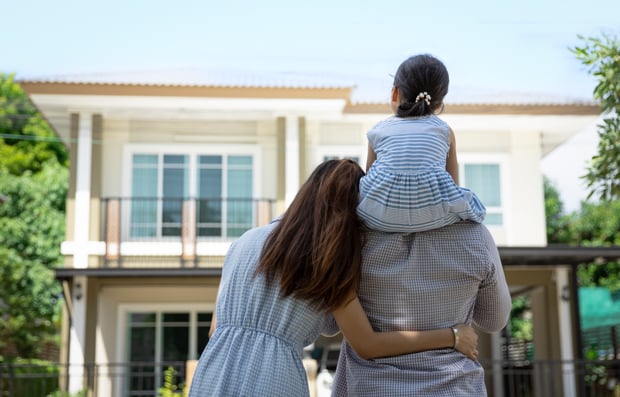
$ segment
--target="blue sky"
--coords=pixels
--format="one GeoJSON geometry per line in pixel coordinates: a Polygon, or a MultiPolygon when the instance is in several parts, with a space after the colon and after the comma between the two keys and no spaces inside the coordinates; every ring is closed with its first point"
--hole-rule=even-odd
{"type": "MultiPolygon", "coordinates": [[[[175,1],[145,0],[68,1],[20,0],[3,3],[0,35],[4,40],[0,72],[15,72],[19,78],[114,72],[156,71],[177,68],[227,68],[282,72],[324,73],[354,79],[358,76],[383,77],[394,72],[400,62],[410,55],[422,52],[432,53],[444,61],[450,72],[452,93],[455,86],[466,92],[476,90],[539,93],[552,96],[591,100],[595,81],[568,49],[583,43],[576,35],[599,36],[603,33],[620,35],[620,0],[528,0],[511,1],[449,0],[436,1],[356,0],[315,0],[302,2],[294,0],[179,0],[175,1]]],[[[543,161],[544,172],[551,175],[559,186],[569,210],[574,210],[585,196],[580,167],[568,173],[564,164],[584,164],[595,148],[596,132],[591,130],[586,137],[576,138],[565,156],[557,154],[543,161]]]]}
{"type": "Polygon", "coordinates": [[[567,48],[580,44],[577,34],[591,36],[606,32],[617,33],[620,29],[620,0],[575,0],[465,1],[315,0],[311,1],[247,0],[162,1],[158,0],[56,1],[19,0],[4,5],[0,34],[5,40],[0,71],[17,73],[18,77],[36,77],[56,75],[192,67],[228,67],[285,71],[305,71],[351,75],[384,75],[393,72],[401,61],[410,55],[421,52],[433,53],[445,62],[450,71],[453,84],[468,87],[527,90],[588,98],[595,83],[567,48]]]}

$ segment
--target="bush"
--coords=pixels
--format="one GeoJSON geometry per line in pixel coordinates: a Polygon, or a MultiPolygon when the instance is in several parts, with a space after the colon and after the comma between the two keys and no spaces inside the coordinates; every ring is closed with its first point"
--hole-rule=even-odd
{"type": "Polygon", "coordinates": [[[43,396],[58,390],[59,370],[57,365],[44,360],[29,359],[31,360],[17,359],[13,361],[0,363],[0,389],[1,395],[18,396],[43,396]]]}

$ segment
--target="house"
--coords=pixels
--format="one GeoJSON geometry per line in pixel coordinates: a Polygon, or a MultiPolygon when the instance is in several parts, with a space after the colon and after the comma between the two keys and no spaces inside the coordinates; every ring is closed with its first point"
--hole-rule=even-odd
{"type": "MultiPolygon", "coordinates": [[[[61,249],[67,260],[55,275],[62,281],[66,299],[62,336],[62,361],[69,364],[65,387],[72,391],[88,388],[100,396],[132,396],[158,389],[167,365],[197,358],[206,344],[223,258],[230,243],[250,227],[266,223],[284,210],[313,168],[324,159],[349,157],[365,165],[367,129],[390,113],[387,101],[391,81],[350,81],[346,79],[292,74],[269,75],[205,72],[174,74],[97,75],[23,80],[19,83],[70,149],[71,157],[70,187],[67,202],[66,237],[61,249]]],[[[576,288],[570,268],[579,253],[557,254],[553,262],[544,251],[546,244],[541,159],[570,137],[595,123],[601,110],[597,104],[531,95],[519,96],[467,92],[467,97],[456,91],[448,95],[442,117],[454,128],[458,145],[461,183],[477,192],[489,210],[486,223],[501,249],[507,278],[514,296],[525,293],[531,297],[536,345],[535,358],[559,360],[576,358],[574,303],[569,292],[576,288]]],[[[481,338],[481,357],[502,360],[500,335],[481,338]]],[[[490,395],[502,395],[502,376],[489,379],[490,395]]],[[[574,379],[559,377],[559,387],[574,390],[574,379]]]]}

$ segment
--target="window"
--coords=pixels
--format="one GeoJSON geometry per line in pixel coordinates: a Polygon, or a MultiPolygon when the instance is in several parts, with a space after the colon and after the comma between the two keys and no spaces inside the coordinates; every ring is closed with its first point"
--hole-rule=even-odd
{"type": "Polygon", "coordinates": [[[461,162],[461,170],[460,174],[461,184],[475,192],[487,209],[487,212],[484,223],[488,225],[504,225],[504,211],[503,207],[505,204],[502,198],[502,184],[503,180],[502,175],[502,166],[500,163],[484,162],[461,162]]]}
{"type": "Polygon", "coordinates": [[[199,201],[198,206],[198,236],[219,236],[238,237],[252,226],[252,156],[244,156],[199,155],[198,160],[198,174],[197,189],[199,201]],[[221,200],[226,196],[228,200],[221,200]],[[224,190],[226,194],[222,194],[224,190]]]}
{"type": "Polygon", "coordinates": [[[217,237],[230,238],[237,237],[253,226],[255,217],[253,201],[255,196],[256,181],[254,148],[242,150],[238,153],[222,150],[217,153],[204,153],[190,148],[181,152],[174,152],[163,149],[159,154],[137,148],[130,153],[131,177],[129,189],[131,193],[129,237],[135,239],[177,237],[181,236],[183,224],[183,209],[195,208],[196,213],[190,218],[196,220],[196,237],[217,237]],[[188,200],[195,201],[195,206],[184,206],[188,200]]]}
{"type": "Polygon", "coordinates": [[[336,159],[349,159],[355,161],[363,168],[365,167],[366,159],[366,154],[365,152],[366,148],[361,145],[357,146],[348,146],[342,145],[340,146],[322,146],[317,151],[317,165],[324,161],[336,159]]]}
{"type": "Polygon", "coordinates": [[[162,384],[164,377],[164,373],[168,367],[173,367],[179,375],[177,381],[177,385],[185,381],[183,376],[185,369],[185,361],[189,359],[197,359],[208,342],[208,333],[211,323],[212,313],[204,311],[170,311],[131,311],[126,314],[127,331],[126,332],[127,360],[129,364],[128,377],[124,387],[126,396],[137,396],[152,395],[162,384]]]}

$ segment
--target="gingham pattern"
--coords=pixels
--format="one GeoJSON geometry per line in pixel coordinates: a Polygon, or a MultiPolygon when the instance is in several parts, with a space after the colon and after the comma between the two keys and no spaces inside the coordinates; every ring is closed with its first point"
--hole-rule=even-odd
{"type": "Polygon", "coordinates": [[[449,126],[435,115],[416,118],[404,118],[392,117],[378,123],[367,134],[369,142],[377,156],[367,175],[362,178],[360,184],[361,198],[358,210],[359,215],[370,228],[389,232],[416,232],[441,227],[462,220],[483,221],[486,211],[484,205],[471,190],[457,186],[446,170],[446,160],[449,148],[449,126]]]}
{"type": "MultiPolygon", "coordinates": [[[[490,234],[484,225],[471,222],[461,222],[439,229],[412,234],[384,233],[371,230],[363,255],[364,261],[361,287],[359,297],[375,330],[380,331],[405,330],[427,330],[448,327],[458,323],[467,323],[473,320],[481,330],[489,332],[499,331],[506,325],[511,307],[511,300],[497,249],[490,234]]],[[[444,397],[465,396],[478,397],[486,395],[482,366],[450,348],[373,360],[362,360],[345,341],[342,348],[335,378],[333,396],[389,396],[444,397]]],[[[332,321],[330,332],[334,332],[335,325],[332,321]]]]}
{"type": "Polygon", "coordinates": [[[267,286],[262,276],[254,277],[254,271],[263,245],[274,224],[247,232],[232,245],[225,259],[216,309],[217,327],[199,361],[191,386],[189,397],[215,396],[219,397],[230,396],[305,396],[309,394],[306,373],[302,364],[302,348],[317,339],[327,319],[304,302],[296,299],[282,299],[277,286],[267,286]]]}

